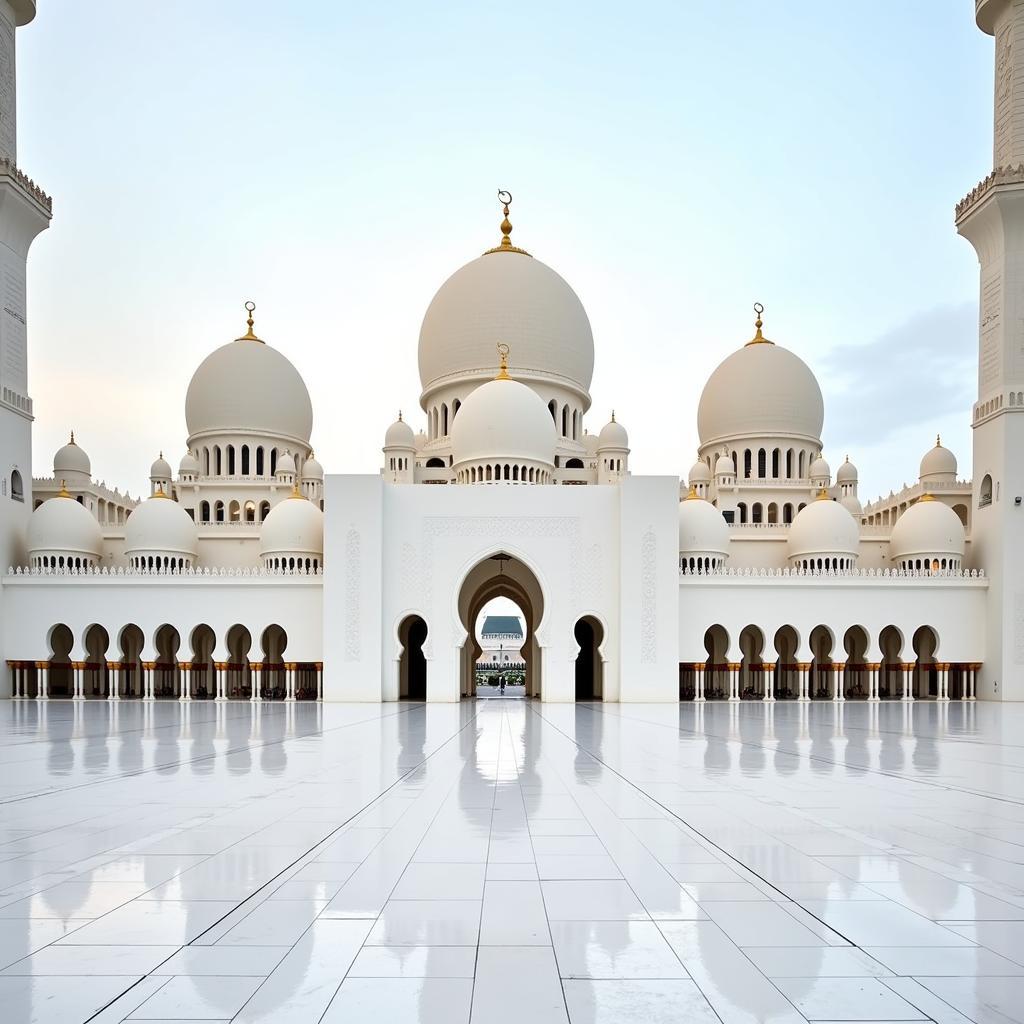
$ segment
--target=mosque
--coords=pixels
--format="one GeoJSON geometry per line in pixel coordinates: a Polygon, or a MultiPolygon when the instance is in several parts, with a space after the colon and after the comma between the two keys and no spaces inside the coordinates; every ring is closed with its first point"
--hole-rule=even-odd
{"type": "Polygon", "coordinates": [[[509,193],[501,193],[500,239],[444,281],[424,314],[418,345],[421,415],[394,421],[384,432],[379,475],[326,474],[312,448],[314,413],[302,375],[287,357],[287,339],[260,338],[251,302],[239,337],[217,346],[195,371],[185,397],[187,439],[170,439],[150,468],[150,494],[139,499],[92,477],[85,423],[54,456],[52,477],[31,477],[33,408],[27,383],[26,266],[30,244],[51,220],[51,199],[16,166],[14,29],[33,20],[36,0],[0,0],[0,202],[4,303],[0,326],[0,565],[0,655],[6,664],[2,695],[20,700],[456,701],[475,694],[475,665],[487,656],[473,626],[494,597],[509,598],[523,613],[517,641],[529,696],[545,701],[1024,700],[1024,353],[1018,337],[1024,299],[1024,115],[1024,3],[978,0],[977,21],[996,46],[994,171],[956,207],[956,228],[975,247],[981,267],[978,398],[973,410],[973,479],[962,479],[955,456],[938,440],[926,446],[914,485],[864,505],[854,462],[822,452],[823,397],[811,367],[773,335],[757,304],[751,334],[727,343],[696,408],[699,446],[683,483],[672,466],[664,476],[633,475],[627,427],[613,416],[595,431],[589,391],[596,357],[591,323],[578,296],[558,273],[512,239],[509,193]]]}

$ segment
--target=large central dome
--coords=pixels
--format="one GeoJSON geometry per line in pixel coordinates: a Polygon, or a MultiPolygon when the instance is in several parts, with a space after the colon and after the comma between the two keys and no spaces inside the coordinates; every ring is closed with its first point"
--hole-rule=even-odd
{"type": "Polygon", "coordinates": [[[590,323],[581,301],[566,281],[551,268],[521,251],[497,249],[478,258],[454,273],[439,289],[426,312],[420,332],[418,358],[423,391],[465,378],[484,380],[493,377],[494,348],[499,341],[508,345],[514,357],[517,378],[526,381],[546,381],[568,386],[587,396],[594,369],[594,344],[590,323]]]}

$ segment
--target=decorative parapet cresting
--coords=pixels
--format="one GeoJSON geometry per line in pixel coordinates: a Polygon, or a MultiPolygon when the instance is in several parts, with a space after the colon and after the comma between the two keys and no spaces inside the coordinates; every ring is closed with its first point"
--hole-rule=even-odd
{"type": "Polygon", "coordinates": [[[162,569],[139,569],[124,567],[52,568],[22,567],[8,567],[6,575],[16,577],[82,577],[99,578],[158,577],[171,579],[204,577],[233,578],[323,577],[324,572],[323,566],[316,569],[270,569],[262,567],[203,567],[178,570],[162,569]]]}
{"type": "MultiPolygon", "coordinates": [[[[705,571],[693,569],[680,574],[688,578],[699,576],[722,578],[773,578],[806,577],[821,578],[828,577],[854,579],[895,580],[918,579],[963,580],[977,580],[986,578],[983,570],[908,570],[893,568],[857,568],[842,570],[824,570],[783,567],[722,567],[705,571]]],[[[682,556],[679,564],[682,571],[682,556]]]]}
{"type": "Polygon", "coordinates": [[[5,157],[0,157],[0,175],[5,175],[13,179],[23,188],[41,205],[52,214],[52,198],[43,191],[36,183],[17,167],[13,161],[5,157]]]}
{"type": "Polygon", "coordinates": [[[955,219],[958,223],[966,214],[972,208],[983,199],[997,186],[1024,184],[1024,162],[1015,167],[1009,166],[994,169],[991,173],[979,182],[955,207],[955,219]]]}

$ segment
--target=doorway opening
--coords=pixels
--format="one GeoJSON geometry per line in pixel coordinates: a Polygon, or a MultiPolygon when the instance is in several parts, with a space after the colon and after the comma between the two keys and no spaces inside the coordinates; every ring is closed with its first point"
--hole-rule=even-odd
{"type": "Polygon", "coordinates": [[[602,699],[603,679],[603,660],[599,649],[604,637],[603,629],[599,621],[591,616],[584,616],[575,623],[574,635],[579,648],[575,663],[575,701],[593,701],[602,699]]]}
{"type": "Polygon", "coordinates": [[[475,695],[479,698],[522,699],[526,694],[526,664],[522,651],[525,640],[522,609],[508,597],[495,597],[485,604],[476,618],[474,641],[480,652],[475,661],[475,695]]]}
{"type": "Polygon", "coordinates": [[[428,629],[425,620],[418,615],[408,615],[399,626],[399,641],[402,647],[399,664],[399,699],[425,701],[427,694],[427,663],[423,647],[427,639],[428,629]]]}
{"type": "MultiPolygon", "coordinates": [[[[498,552],[478,562],[467,575],[459,592],[458,607],[460,618],[467,634],[460,656],[460,695],[465,698],[478,696],[478,665],[497,644],[498,676],[507,674],[505,692],[509,696],[509,681],[514,677],[518,688],[515,692],[525,697],[540,697],[542,684],[541,648],[535,636],[543,618],[544,597],[537,577],[525,563],[505,552],[498,552]],[[503,600],[494,606],[494,617],[503,620],[517,618],[521,637],[514,638],[514,623],[507,621],[491,622],[494,631],[484,644],[483,628],[489,613],[485,610],[497,599],[503,600]],[[499,639],[500,631],[507,628],[509,636],[499,639]],[[517,645],[519,654],[516,661],[512,649],[517,645]],[[519,667],[513,670],[514,661],[519,667]]],[[[491,695],[490,678],[493,671],[479,675],[482,695],[491,695]]],[[[501,696],[501,686],[498,678],[496,689],[501,696]]]]}

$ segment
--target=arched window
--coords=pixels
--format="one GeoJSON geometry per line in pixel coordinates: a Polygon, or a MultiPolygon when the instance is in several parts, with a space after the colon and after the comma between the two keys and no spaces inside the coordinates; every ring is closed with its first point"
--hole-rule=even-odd
{"type": "Polygon", "coordinates": [[[441,416],[442,436],[447,436],[449,432],[448,415],[448,407],[446,403],[443,403],[441,407],[441,416]]]}
{"type": "Polygon", "coordinates": [[[16,469],[12,471],[10,485],[10,496],[14,501],[24,502],[24,497],[22,477],[20,471],[16,469]]]}
{"type": "Polygon", "coordinates": [[[235,449],[232,444],[227,447],[227,472],[229,476],[234,476],[236,473],[235,449]]]}
{"type": "Polygon", "coordinates": [[[276,447],[271,449],[270,456],[270,475],[272,476],[276,474],[278,454],[276,447]]]}
{"type": "Polygon", "coordinates": [[[575,408],[572,412],[572,437],[575,441],[577,439],[578,427],[578,413],[575,408]]]}
{"type": "Polygon", "coordinates": [[[231,500],[229,507],[229,519],[232,523],[240,521],[241,513],[241,508],[239,502],[236,500],[231,500]]]}
{"type": "Polygon", "coordinates": [[[553,423],[557,424],[557,405],[555,400],[551,400],[548,404],[549,411],[551,415],[553,423]]]}
{"type": "Polygon", "coordinates": [[[200,522],[205,523],[210,522],[210,506],[209,502],[204,500],[200,504],[200,522]]]}
{"type": "Polygon", "coordinates": [[[781,454],[780,450],[777,448],[772,451],[772,477],[778,480],[780,473],[780,458],[781,454]]]}
{"type": "Polygon", "coordinates": [[[786,451],[786,478],[791,479],[793,478],[793,459],[794,453],[792,449],[786,451]]]}
{"type": "Polygon", "coordinates": [[[776,503],[773,502],[768,505],[767,516],[767,522],[770,524],[778,524],[778,507],[776,503]]]}
{"type": "Polygon", "coordinates": [[[744,450],[744,456],[743,467],[744,465],[743,475],[745,479],[751,477],[752,467],[752,454],[750,450],[744,450]]]}
{"type": "Polygon", "coordinates": [[[979,494],[979,508],[991,505],[993,492],[992,480],[991,475],[987,474],[982,478],[979,494]]]}
{"type": "Polygon", "coordinates": [[[747,506],[743,501],[737,504],[737,510],[739,514],[739,522],[744,525],[747,521],[747,506]]]}
{"type": "Polygon", "coordinates": [[[801,450],[798,459],[798,479],[805,479],[805,471],[806,467],[805,462],[805,452],[801,450]]]}
{"type": "Polygon", "coordinates": [[[220,446],[214,446],[214,459],[215,463],[214,472],[215,476],[222,476],[222,452],[220,446]]]}
{"type": "Polygon", "coordinates": [[[561,432],[563,437],[568,437],[568,425],[569,409],[568,405],[564,405],[562,411],[562,417],[561,432]]]}
{"type": "Polygon", "coordinates": [[[572,469],[581,469],[585,468],[582,460],[578,458],[569,458],[565,464],[565,468],[572,469]]]}
{"type": "Polygon", "coordinates": [[[451,418],[453,423],[456,417],[458,412],[461,407],[461,402],[457,399],[453,401],[452,407],[451,418]]]}
{"type": "Polygon", "coordinates": [[[241,464],[240,469],[241,475],[246,476],[250,475],[250,450],[248,445],[242,445],[240,453],[240,458],[241,464]]]}
{"type": "Polygon", "coordinates": [[[204,447],[203,452],[203,472],[205,476],[210,476],[210,450],[208,447],[204,447]]]}
{"type": "Polygon", "coordinates": [[[427,459],[426,468],[444,468],[444,460],[438,457],[427,459]]]}
{"type": "Polygon", "coordinates": [[[793,519],[793,507],[791,503],[786,503],[783,508],[783,520],[784,524],[791,524],[793,519]]]}
{"type": "Polygon", "coordinates": [[[263,476],[264,472],[264,450],[262,446],[257,446],[255,454],[255,472],[257,476],[263,476]]]}
{"type": "Polygon", "coordinates": [[[223,501],[216,501],[214,509],[216,523],[223,523],[225,518],[224,513],[224,505],[223,501]]]}
{"type": "Polygon", "coordinates": [[[765,479],[767,471],[766,462],[766,451],[763,449],[759,449],[757,457],[757,474],[759,479],[765,479]]]}
{"type": "Polygon", "coordinates": [[[246,523],[256,523],[256,504],[252,501],[246,501],[244,509],[246,523]]]}
{"type": "Polygon", "coordinates": [[[751,521],[755,524],[759,524],[763,522],[763,505],[759,502],[757,502],[752,505],[751,514],[751,521]]]}

